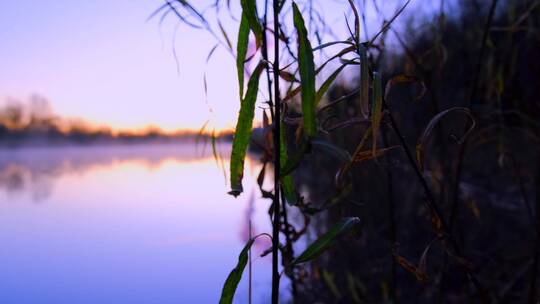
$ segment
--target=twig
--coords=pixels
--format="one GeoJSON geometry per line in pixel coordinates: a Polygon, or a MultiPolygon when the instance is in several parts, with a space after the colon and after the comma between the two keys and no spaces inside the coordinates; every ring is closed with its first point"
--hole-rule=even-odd
{"type": "Polygon", "coordinates": [[[371,45],[372,45],[378,36],[382,33],[386,31],[387,31],[390,26],[395,20],[403,11],[408,5],[411,1],[412,0],[407,0],[407,1],[394,15],[382,28],[378,33],[371,38],[368,44],[371,45]]]}
{"type": "MultiPolygon", "coordinates": [[[[269,62],[268,58],[268,54],[267,31],[267,26],[268,4],[268,0],[265,0],[265,10],[263,22],[262,48],[261,49],[262,56],[265,61],[269,62]]],[[[268,99],[268,104],[270,109],[270,113],[272,121],[274,120],[274,109],[272,89],[272,79],[270,75],[270,69],[266,68],[267,85],[269,94],[268,99]]]]}
{"type": "MultiPolygon", "coordinates": [[[[284,191],[281,191],[281,196],[283,212],[283,223],[285,228],[284,232],[286,240],[286,249],[290,257],[294,257],[294,251],[292,245],[293,241],[290,236],[290,232],[288,219],[287,212],[287,205],[286,200],[284,196],[284,191]]],[[[290,276],[292,291],[293,301],[298,297],[296,281],[294,274],[294,265],[291,265],[290,268],[291,276],[290,276]]]]}
{"type": "Polygon", "coordinates": [[[279,280],[280,278],[278,270],[279,250],[280,216],[280,172],[281,168],[280,149],[281,113],[281,106],[279,82],[279,33],[279,0],[273,0],[274,56],[273,68],[274,82],[274,107],[275,107],[273,124],[274,154],[274,194],[273,207],[274,211],[273,220],[273,239],[272,262],[272,304],[278,304],[279,298],[279,280]]]}
{"type": "Polygon", "coordinates": [[[487,44],[487,39],[492,23],[494,15],[495,10],[498,0],[493,0],[490,8],[489,13],[484,29],[483,33],[482,42],[478,58],[474,76],[469,100],[469,104],[473,104],[472,103],[476,97],[477,92],[478,88],[480,71],[482,66],[483,60],[482,60],[484,55],[487,44]]]}
{"type": "MultiPolygon", "coordinates": [[[[397,269],[396,260],[393,255],[394,247],[397,241],[396,234],[395,207],[394,201],[392,177],[392,170],[388,168],[386,169],[387,181],[388,205],[389,210],[390,234],[389,232],[390,244],[391,272],[390,286],[391,288],[391,303],[398,304],[397,295],[397,269]]],[[[385,147],[389,147],[386,131],[382,133],[383,141],[385,147]]]]}
{"type": "Polygon", "coordinates": [[[537,291],[536,289],[538,273],[539,256],[540,246],[540,155],[537,160],[537,168],[536,187],[537,191],[536,196],[536,204],[535,208],[536,218],[536,238],[534,246],[534,253],[532,269],[531,274],[531,279],[529,289],[529,304],[535,304],[537,301],[537,291]]]}

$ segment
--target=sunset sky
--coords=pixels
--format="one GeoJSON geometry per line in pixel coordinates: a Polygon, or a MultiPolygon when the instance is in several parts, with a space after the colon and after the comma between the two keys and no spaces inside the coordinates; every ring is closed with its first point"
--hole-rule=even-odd
{"type": "MultiPolygon", "coordinates": [[[[40,0],[0,1],[0,104],[11,98],[25,100],[32,94],[38,94],[48,99],[57,114],[70,117],[79,117],[94,123],[105,124],[119,129],[140,128],[153,123],[167,130],[180,129],[199,129],[209,118],[218,129],[234,127],[239,104],[234,59],[224,48],[218,49],[207,67],[205,62],[208,52],[215,43],[214,38],[202,31],[180,26],[174,34],[178,21],[171,14],[160,27],[158,17],[146,22],[150,14],[164,2],[160,0],[99,0],[85,1],[63,0],[48,1],[40,0]],[[208,107],[204,98],[203,75],[206,68],[208,73],[208,107]],[[213,116],[209,112],[209,106],[215,110],[213,116]],[[175,49],[178,66],[173,50],[175,49]]],[[[343,14],[348,8],[346,1],[318,1],[327,15],[346,31],[343,14]]],[[[236,36],[237,24],[228,17],[223,22],[233,40],[236,36]]],[[[393,1],[386,9],[388,17],[402,1],[393,1]]],[[[426,1],[416,0],[410,8],[414,10],[422,6],[417,3],[426,1]]]]}

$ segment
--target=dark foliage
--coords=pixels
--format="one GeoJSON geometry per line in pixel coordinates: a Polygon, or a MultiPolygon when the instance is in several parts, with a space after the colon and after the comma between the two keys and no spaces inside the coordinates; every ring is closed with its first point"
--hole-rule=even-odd
{"type": "MultiPolygon", "coordinates": [[[[423,176],[434,195],[437,206],[454,239],[461,249],[461,257],[454,256],[447,243],[438,241],[437,218],[425,208],[426,194],[403,150],[395,149],[375,160],[358,163],[352,169],[346,181],[352,185],[352,191],[318,222],[333,222],[344,216],[359,216],[363,221],[363,233],[356,239],[347,239],[305,270],[298,269],[299,303],[380,303],[387,300],[404,303],[468,303],[473,302],[536,303],[538,251],[540,196],[537,186],[540,180],[540,155],[538,149],[540,111],[540,31],[540,8],[538,1],[498,1],[491,23],[489,18],[492,1],[459,1],[460,12],[440,12],[420,32],[406,31],[407,35],[391,32],[403,49],[403,53],[371,52],[372,63],[388,80],[391,76],[403,74],[415,76],[424,82],[426,92],[420,99],[416,98],[421,90],[420,84],[402,84],[394,86],[387,99],[387,114],[383,118],[381,147],[400,145],[399,139],[391,126],[390,113],[412,152],[428,123],[440,111],[454,107],[470,108],[476,122],[473,132],[462,143],[458,140],[471,124],[469,117],[456,112],[443,117],[425,142],[423,176]],[[482,289],[475,289],[467,272],[475,274],[482,289]]],[[[338,190],[333,174],[341,166],[325,154],[312,153],[295,177],[308,188],[306,200],[318,206],[332,199],[338,190]]],[[[368,128],[368,124],[352,124],[329,133],[326,139],[352,152],[368,128]]],[[[356,96],[352,96],[327,112],[326,116],[357,118],[356,96]]],[[[328,100],[334,100],[354,90],[344,87],[334,87],[328,100]]]]}

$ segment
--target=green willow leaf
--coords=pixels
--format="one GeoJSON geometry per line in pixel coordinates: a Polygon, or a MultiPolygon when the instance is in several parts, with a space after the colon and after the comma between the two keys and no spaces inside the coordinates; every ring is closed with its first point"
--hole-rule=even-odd
{"type": "Polygon", "coordinates": [[[328,47],[333,46],[337,44],[347,44],[351,45],[352,44],[351,41],[345,40],[343,41],[335,41],[322,44],[317,46],[318,47],[313,48],[313,51],[321,50],[328,47]]]}
{"type": "Polygon", "coordinates": [[[242,15],[238,36],[237,47],[237,54],[236,61],[238,77],[239,84],[240,100],[242,100],[244,96],[244,68],[248,45],[249,35],[249,27],[247,19],[244,13],[242,15]]]}
{"type": "Polygon", "coordinates": [[[347,65],[348,64],[343,64],[330,75],[321,86],[317,92],[316,95],[315,102],[315,106],[317,106],[324,95],[328,90],[335,80],[339,74],[347,65]]]}
{"type": "Polygon", "coordinates": [[[203,15],[191,5],[188,1],[184,0],[178,0],[179,4],[180,3],[190,11],[192,15],[193,15],[202,21],[206,23],[207,22],[203,15]]]}
{"type": "Polygon", "coordinates": [[[335,225],[326,233],[320,237],[314,242],[299,256],[291,263],[294,265],[300,264],[314,259],[324,252],[328,248],[329,248],[336,239],[342,235],[348,232],[360,223],[360,219],[357,217],[348,217],[343,219],[335,225]]]}
{"type": "Polygon", "coordinates": [[[223,36],[224,37],[228,47],[231,51],[233,49],[232,44],[226,31],[220,21],[218,19],[218,25],[221,32],[223,36]]]}
{"type": "Polygon", "coordinates": [[[297,194],[292,176],[291,175],[287,175],[282,178],[282,186],[285,197],[289,205],[293,205],[293,206],[298,204],[298,199],[297,194]]]}
{"type": "Polygon", "coordinates": [[[381,120],[382,116],[382,105],[383,101],[382,96],[382,82],[380,74],[378,72],[374,72],[373,75],[374,79],[373,96],[373,101],[371,117],[372,127],[372,143],[373,141],[372,148],[373,156],[375,157],[377,149],[377,138],[380,127],[381,120]]]}
{"type": "MultiPolygon", "coordinates": [[[[281,183],[285,198],[290,205],[296,205],[298,202],[298,198],[296,190],[292,176],[288,174],[289,175],[284,175],[281,179],[281,183]]],[[[280,128],[280,157],[283,164],[286,164],[288,159],[288,155],[285,138],[284,128],[280,128]]],[[[286,166],[282,165],[282,169],[286,166]]]]}
{"type": "Polygon", "coordinates": [[[256,0],[241,0],[241,3],[243,15],[245,15],[248,22],[249,26],[253,32],[256,38],[256,43],[258,49],[262,40],[263,30],[259,21],[256,4],[256,0]]]}
{"type": "Polygon", "coordinates": [[[281,172],[284,176],[288,175],[298,167],[303,157],[311,148],[311,141],[305,140],[307,139],[302,139],[300,143],[296,152],[291,155],[291,157],[287,159],[284,163],[285,163],[282,168],[282,172],[281,172]]]}
{"type": "Polygon", "coordinates": [[[302,107],[305,135],[309,138],[313,137],[316,133],[317,129],[316,121],[315,100],[316,93],[315,84],[315,72],[312,47],[307,34],[304,20],[297,5],[293,1],[293,17],[294,25],[297,31],[298,39],[298,61],[300,73],[302,100],[302,107]]]}
{"type": "MultiPolygon", "coordinates": [[[[315,75],[317,75],[323,70],[325,66],[333,60],[348,53],[356,50],[356,46],[350,46],[345,48],[333,56],[328,59],[321,65],[315,70],[315,75]]],[[[286,102],[290,100],[300,93],[301,87],[301,85],[297,87],[288,92],[282,101],[286,102]]]]}
{"type": "Polygon", "coordinates": [[[355,40],[356,44],[359,44],[360,42],[360,19],[358,11],[356,7],[356,6],[352,0],[348,0],[355,17],[355,40]]]}
{"type": "Polygon", "coordinates": [[[363,117],[366,118],[369,116],[369,81],[370,83],[369,74],[369,66],[367,52],[365,48],[361,45],[359,45],[358,50],[360,57],[361,66],[360,71],[361,75],[360,76],[360,111],[363,117]]]}
{"type": "Polygon", "coordinates": [[[238,258],[238,262],[235,268],[231,271],[224,284],[219,304],[228,304],[232,303],[234,295],[248,261],[248,255],[249,251],[255,240],[255,238],[251,238],[247,243],[242,250],[238,258]]]}
{"type": "Polygon", "coordinates": [[[251,76],[250,81],[249,79],[246,95],[242,102],[236,127],[233,141],[230,164],[230,177],[231,189],[230,194],[236,197],[243,191],[242,182],[244,167],[244,162],[247,150],[253,123],[255,106],[258,90],[260,76],[265,66],[264,62],[260,62],[251,76]]]}
{"type": "Polygon", "coordinates": [[[356,50],[356,46],[348,46],[329,58],[316,69],[315,73],[316,73],[317,76],[325,67],[327,65],[335,59],[337,58],[341,58],[340,59],[345,55],[356,50]]]}

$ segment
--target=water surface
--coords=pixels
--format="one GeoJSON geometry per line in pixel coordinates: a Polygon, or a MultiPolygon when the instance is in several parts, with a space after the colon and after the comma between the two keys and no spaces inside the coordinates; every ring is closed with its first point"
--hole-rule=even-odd
{"type": "MultiPolygon", "coordinates": [[[[267,213],[268,202],[261,199],[253,178],[260,165],[251,159],[246,162],[245,192],[238,200],[226,194],[227,187],[224,175],[208,148],[204,152],[192,145],[134,146],[106,146],[0,149],[0,303],[217,303],[224,280],[236,262],[238,254],[249,235],[249,219],[252,218],[252,234],[270,231],[267,213]]],[[[255,303],[265,302],[269,298],[270,262],[268,258],[253,258],[253,298],[255,303]]],[[[239,287],[236,302],[247,303],[248,283],[244,278],[239,287]]],[[[256,246],[259,252],[267,248],[271,242],[261,239],[256,246]]]]}

